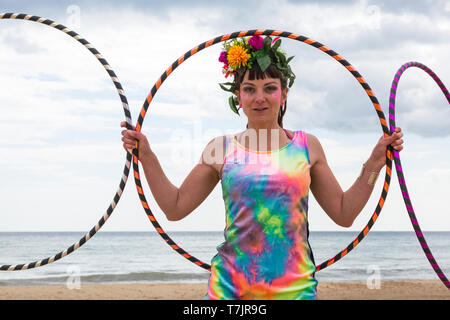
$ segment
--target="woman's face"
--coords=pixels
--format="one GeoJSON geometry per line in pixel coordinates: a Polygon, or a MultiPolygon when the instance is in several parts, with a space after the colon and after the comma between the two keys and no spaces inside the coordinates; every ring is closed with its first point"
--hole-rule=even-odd
{"type": "Polygon", "coordinates": [[[252,80],[248,80],[249,73],[247,71],[241,84],[240,89],[237,93],[239,104],[240,104],[250,123],[264,123],[267,125],[277,124],[280,106],[285,103],[288,89],[282,89],[280,79],[267,77],[260,80],[256,79],[252,80]]]}

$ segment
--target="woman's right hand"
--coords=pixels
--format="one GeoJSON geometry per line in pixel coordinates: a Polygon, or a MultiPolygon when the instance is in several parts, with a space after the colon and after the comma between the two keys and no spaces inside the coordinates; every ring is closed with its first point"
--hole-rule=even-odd
{"type": "MultiPolygon", "coordinates": [[[[148,156],[152,154],[153,152],[150,147],[149,143],[145,135],[139,132],[135,131],[135,129],[133,126],[133,130],[124,130],[121,132],[122,134],[123,147],[127,150],[131,151],[136,148],[136,142],[139,142],[138,148],[139,146],[138,155],[138,159],[141,160],[148,156]]],[[[126,123],[124,120],[119,126],[126,128],[126,123]]]]}

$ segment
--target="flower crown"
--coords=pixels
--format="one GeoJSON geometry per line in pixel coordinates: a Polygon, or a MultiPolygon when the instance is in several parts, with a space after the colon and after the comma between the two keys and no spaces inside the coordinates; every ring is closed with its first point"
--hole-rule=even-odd
{"type": "MultiPolygon", "coordinates": [[[[222,70],[226,78],[231,75],[236,76],[241,76],[257,62],[263,74],[272,63],[281,71],[283,80],[288,80],[288,87],[291,87],[295,79],[295,75],[290,68],[289,63],[294,57],[286,58],[286,53],[279,48],[281,43],[280,37],[273,39],[268,36],[263,39],[260,35],[255,35],[249,38],[234,39],[230,41],[225,41],[219,59],[224,65],[222,70]]],[[[229,103],[231,110],[239,115],[238,102],[235,92],[237,90],[235,82],[227,82],[219,84],[222,89],[233,94],[229,99],[229,103]]]]}

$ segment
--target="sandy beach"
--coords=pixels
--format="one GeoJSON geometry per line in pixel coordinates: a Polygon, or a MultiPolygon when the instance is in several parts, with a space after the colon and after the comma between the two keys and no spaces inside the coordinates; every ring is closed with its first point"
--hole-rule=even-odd
{"type": "MultiPolygon", "coordinates": [[[[65,285],[33,286],[6,286],[0,287],[0,300],[7,300],[204,300],[207,283],[181,284],[82,284],[79,289],[68,289],[65,285]]],[[[450,300],[450,291],[438,280],[424,280],[422,281],[393,281],[381,282],[380,288],[369,289],[365,282],[321,282],[318,286],[318,300],[450,300]]]]}

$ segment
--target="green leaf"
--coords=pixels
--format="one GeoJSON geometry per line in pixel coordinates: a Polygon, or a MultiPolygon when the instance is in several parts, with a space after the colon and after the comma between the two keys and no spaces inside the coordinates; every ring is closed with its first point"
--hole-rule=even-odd
{"type": "Polygon", "coordinates": [[[234,90],[232,90],[232,87],[228,88],[224,86],[226,85],[222,84],[219,83],[219,86],[225,91],[229,92],[234,93],[234,90]]]}
{"type": "Polygon", "coordinates": [[[264,50],[260,50],[252,52],[253,57],[256,58],[263,56],[265,54],[264,50]]]}
{"type": "Polygon", "coordinates": [[[280,45],[281,43],[281,39],[278,39],[273,46],[273,49],[276,51],[280,45]]]}
{"type": "Polygon", "coordinates": [[[281,63],[281,60],[279,56],[277,55],[279,54],[274,54],[273,57],[275,64],[277,64],[277,65],[281,63]]]}
{"type": "Polygon", "coordinates": [[[229,101],[229,105],[233,112],[234,112],[240,116],[238,109],[236,107],[237,103],[238,104],[237,100],[234,96],[230,96],[229,101]]]}
{"type": "Polygon", "coordinates": [[[257,61],[260,67],[262,72],[265,72],[268,67],[270,66],[271,62],[271,60],[269,56],[267,55],[260,57],[257,58],[257,61]]]}
{"type": "Polygon", "coordinates": [[[286,63],[288,63],[296,56],[292,56],[288,58],[286,63]]]}
{"type": "Polygon", "coordinates": [[[264,46],[265,49],[269,49],[271,47],[272,39],[271,37],[267,37],[263,40],[264,46]]]}
{"type": "Polygon", "coordinates": [[[289,88],[292,87],[293,84],[295,79],[292,77],[289,79],[289,83],[288,86],[289,88]]]}
{"type": "Polygon", "coordinates": [[[279,51],[277,51],[277,55],[280,59],[283,64],[287,64],[287,61],[285,55],[279,51]]]}

